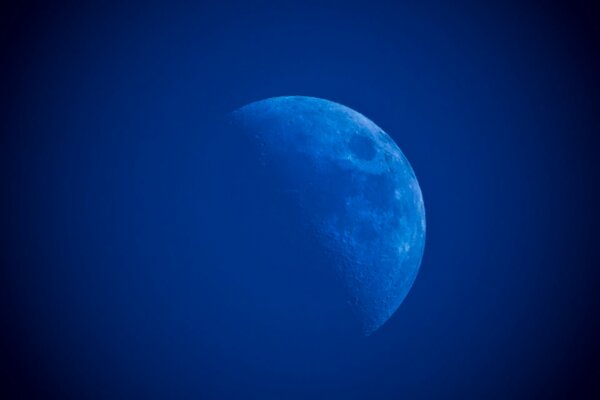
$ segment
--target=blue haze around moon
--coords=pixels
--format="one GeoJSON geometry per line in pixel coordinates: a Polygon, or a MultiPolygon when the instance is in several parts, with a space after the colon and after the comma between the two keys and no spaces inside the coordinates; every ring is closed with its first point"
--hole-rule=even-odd
{"type": "Polygon", "coordinates": [[[266,167],[278,171],[283,189],[299,207],[307,224],[335,261],[337,273],[347,291],[348,300],[361,322],[364,332],[369,335],[378,328],[393,314],[408,293],[419,269],[425,241],[425,214],[422,196],[416,177],[409,163],[393,140],[374,123],[359,113],[337,103],[312,97],[291,96],[266,99],[243,107],[233,113],[233,123],[256,141],[262,160],[266,167]]]}

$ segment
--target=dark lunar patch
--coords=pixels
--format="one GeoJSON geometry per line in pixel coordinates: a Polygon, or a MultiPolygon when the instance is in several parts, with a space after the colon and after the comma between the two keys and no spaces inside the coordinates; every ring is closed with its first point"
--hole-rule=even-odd
{"type": "Polygon", "coordinates": [[[362,193],[366,200],[370,202],[374,207],[381,209],[388,209],[394,206],[395,202],[394,194],[396,187],[394,180],[388,174],[382,174],[380,175],[369,175],[369,179],[365,183],[362,189],[362,193]]]}
{"type": "Polygon", "coordinates": [[[362,136],[355,135],[351,139],[349,145],[350,150],[354,153],[356,157],[365,160],[371,160],[375,156],[376,152],[373,141],[369,138],[362,136]]]}

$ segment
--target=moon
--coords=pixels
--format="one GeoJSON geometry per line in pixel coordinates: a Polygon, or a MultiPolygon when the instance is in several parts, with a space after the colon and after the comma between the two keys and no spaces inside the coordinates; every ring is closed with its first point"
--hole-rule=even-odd
{"type": "Polygon", "coordinates": [[[347,293],[347,302],[359,320],[365,335],[369,335],[383,325],[399,307],[407,295],[417,275],[424,251],[426,223],[422,193],[411,165],[391,137],[363,115],[343,105],[319,98],[299,96],[286,96],[257,101],[242,107],[232,113],[232,123],[251,139],[259,150],[261,162],[278,175],[281,187],[298,207],[308,229],[332,258],[335,271],[347,293]]]}

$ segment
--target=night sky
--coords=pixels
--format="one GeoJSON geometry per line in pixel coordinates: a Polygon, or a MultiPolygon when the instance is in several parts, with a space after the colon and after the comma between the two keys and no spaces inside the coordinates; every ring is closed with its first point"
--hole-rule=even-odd
{"type": "Polygon", "coordinates": [[[345,2],[175,1],[22,2],[0,5],[0,399],[583,399],[600,399],[600,262],[598,240],[600,97],[600,15],[590,1],[451,2],[443,1],[345,2]],[[427,237],[421,269],[408,296],[389,322],[366,338],[349,321],[330,272],[330,261],[261,171],[250,145],[229,132],[224,116],[252,101],[283,95],[314,96],[341,103],[367,116],[393,138],[413,167],[423,193],[427,218],[427,237]]]}

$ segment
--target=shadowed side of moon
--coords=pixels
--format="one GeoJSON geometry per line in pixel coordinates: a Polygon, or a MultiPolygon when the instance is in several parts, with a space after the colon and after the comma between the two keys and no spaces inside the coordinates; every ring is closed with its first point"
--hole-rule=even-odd
{"type": "Polygon", "coordinates": [[[361,323],[365,334],[370,334],[388,320],[405,298],[416,277],[424,250],[425,234],[425,215],[422,195],[412,168],[398,147],[390,137],[366,117],[340,104],[311,97],[292,96],[273,98],[249,104],[234,112],[232,116],[233,126],[249,136],[259,150],[263,166],[277,175],[282,190],[299,210],[306,227],[333,259],[335,272],[345,288],[347,299],[361,323]]]}
{"type": "MultiPolygon", "coordinates": [[[[217,119],[214,123],[215,134],[203,153],[201,168],[202,193],[198,200],[203,229],[207,232],[201,245],[204,261],[201,268],[208,273],[203,283],[208,286],[203,314],[206,321],[206,344],[215,350],[215,363],[233,380],[241,384],[238,377],[256,376],[285,385],[296,381],[299,375],[306,376],[312,389],[317,388],[339,369],[339,354],[351,354],[358,358],[364,349],[360,323],[347,303],[345,289],[336,275],[332,260],[321,244],[319,237],[303,227],[303,215],[296,203],[290,199],[274,169],[266,166],[260,157],[260,146],[248,135],[241,134],[240,130],[217,119]]],[[[359,368],[349,365],[343,368],[359,368]]]]}

